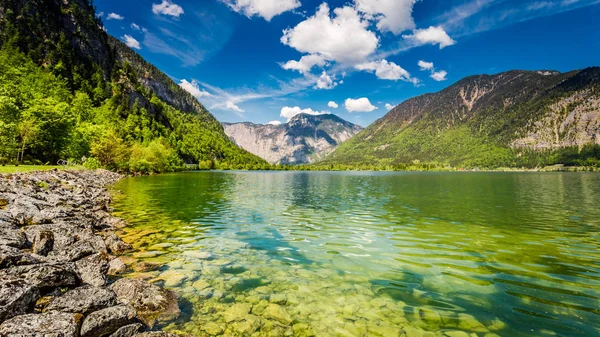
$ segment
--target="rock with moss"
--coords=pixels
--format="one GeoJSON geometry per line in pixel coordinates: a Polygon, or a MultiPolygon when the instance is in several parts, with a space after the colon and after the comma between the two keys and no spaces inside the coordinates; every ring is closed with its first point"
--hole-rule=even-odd
{"type": "Polygon", "coordinates": [[[7,320],[0,324],[0,336],[14,337],[29,336],[50,336],[73,337],[77,337],[82,318],[82,315],[78,314],[55,312],[47,312],[49,313],[20,315],[7,320]]]}

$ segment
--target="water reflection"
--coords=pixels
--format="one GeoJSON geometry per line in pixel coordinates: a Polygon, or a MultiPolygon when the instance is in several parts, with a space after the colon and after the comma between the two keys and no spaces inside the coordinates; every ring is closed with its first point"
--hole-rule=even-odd
{"type": "Polygon", "coordinates": [[[190,304],[190,314],[167,328],[200,336],[226,334],[317,335],[321,336],[414,335],[462,336],[459,332],[482,335],[519,336],[554,334],[565,336],[597,335],[600,331],[598,304],[600,299],[600,176],[594,174],[408,173],[211,172],[177,174],[124,180],[117,188],[125,193],[115,203],[120,214],[133,224],[121,234],[137,249],[132,258],[165,264],[163,270],[131,274],[178,289],[190,304]]]}

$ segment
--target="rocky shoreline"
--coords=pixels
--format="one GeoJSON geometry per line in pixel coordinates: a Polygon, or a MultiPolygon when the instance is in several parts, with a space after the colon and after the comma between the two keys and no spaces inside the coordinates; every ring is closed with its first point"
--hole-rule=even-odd
{"type": "Polygon", "coordinates": [[[121,219],[111,216],[109,206],[111,200],[106,188],[121,179],[121,175],[107,171],[50,171],[4,175],[0,175],[0,336],[113,337],[172,337],[176,335],[152,330],[177,317],[180,313],[175,293],[138,279],[120,278],[116,276],[128,267],[117,257],[132,248],[115,234],[115,230],[126,225],[121,219]]]}

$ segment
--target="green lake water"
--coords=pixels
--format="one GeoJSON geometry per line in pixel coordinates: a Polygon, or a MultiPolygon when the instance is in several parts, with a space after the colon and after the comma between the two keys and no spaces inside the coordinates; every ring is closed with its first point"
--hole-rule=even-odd
{"type": "Polygon", "coordinates": [[[600,173],[433,173],[203,172],[129,178],[115,186],[115,213],[131,223],[119,234],[136,249],[125,259],[138,270],[128,276],[141,277],[179,292],[182,312],[178,320],[166,326],[166,330],[201,336],[220,335],[245,336],[600,336],[600,173]],[[143,271],[141,261],[161,264],[157,270],[143,271]]]}

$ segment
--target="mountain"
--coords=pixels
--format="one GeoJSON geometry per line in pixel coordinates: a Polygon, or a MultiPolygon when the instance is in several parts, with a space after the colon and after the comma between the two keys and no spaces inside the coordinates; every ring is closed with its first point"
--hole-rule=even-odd
{"type": "Polygon", "coordinates": [[[236,144],[273,164],[301,164],[312,163],[322,158],[343,142],[351,138],[364,129],[360,126],[356,125],[344,120],[333,114],[315,115],[299,114],[290,119],[289,123],[278,125],[264,125],[249,123],[223,123],[225,132],[236,144]]]}
{"type": "Polygon", "coordinates": [[[552,71],[511,71],[493,75],[478,75],[465,78],[438,93],[428,94],[410,99],[397,106],[358,135],[342,145],[324,160],[322,164],[375,165],[405,165],[427,163],[438,166],[469,167],[535,167],[554,164],[600,165],[600,66],[582,70],[563,73],[552,71]]]}
{"type": "Polygon", "coordinates": [[[0,81],[0,98],[5,97],[0,103],[10,102],[12,113],[0,113],[0,138],[7,146],[0,150],[0,161],[8,161],[55,162],[59,159],[78,158],[93,156],[105,166],[121,170],[154,169],[163,164],[173,166],[178,162],[199,163],[206,167],[231,168],[258,168],[266,165],[265,161],[236,146],[225,134],[222,126],[193,96],[123,43],[105,32],[101,19],[97,17],[92,2],[88,0],[0,0],[0,66],[9,76],[3,76],[0,81]],[[24,133],[18,130],[31,130],[24,133]],[[118,150],[124,153],[113,153],[118,150]]]}

